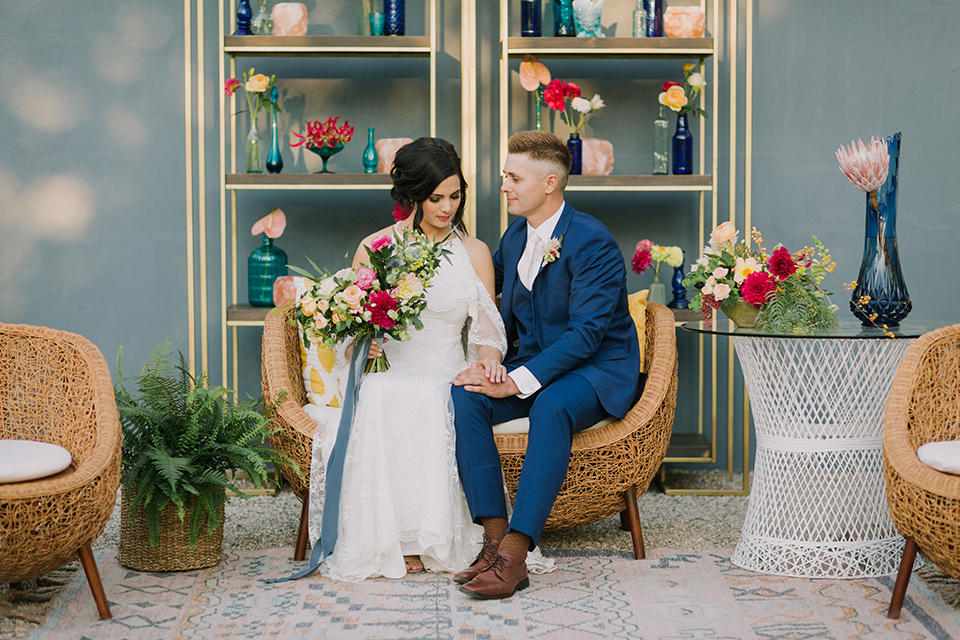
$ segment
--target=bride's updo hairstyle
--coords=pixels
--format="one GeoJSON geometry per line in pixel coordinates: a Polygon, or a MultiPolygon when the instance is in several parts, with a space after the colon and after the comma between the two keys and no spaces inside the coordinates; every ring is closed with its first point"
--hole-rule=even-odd
{"type": "Polygon", "coordinates": [[[459,178],[461,196],[459,206],[451,222],[453,228],[463,230],[461,224],[465,208],[467,184],[462,173],[460,158],[452,144],[440,138],[422,137],[402,147],[397,151],[390,174],[394,185],[389,195],[404,209],[413,212],[413,228],[419,232],[423,216],[422,203],[428,199],[443,181],[455,175],[459,178]]]}

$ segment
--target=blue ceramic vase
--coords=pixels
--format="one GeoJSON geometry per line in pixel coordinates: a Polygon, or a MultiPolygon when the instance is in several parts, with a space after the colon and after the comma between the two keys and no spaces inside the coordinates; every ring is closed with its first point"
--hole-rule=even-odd
{"type": "Polygon", "coordinates": [[[404,0],[384,0],[385,27],[384,31],[386,35],[404,35],[405,31],[405,7],[404,0]]]}
{"type": "Polygon", "coordinates": [[[686,295],[686,289],[683,285],[684,273],[685,269],[683,263],[679,266],[674,268],[674,272],[671,281],[673,298],[667,306],[673,308],[678,308],[683,309],[688,308],[689,304],[686,295]]]}
{"type": "Polygon", "coordinates": [[[236,31],[232,34],[236,36],[245,35],[255,35],[251,29],[251,25],[253,14],[249,0],[240,0],[237,5],[236,18],[236,31]]]}
{"type": "Polygon", "coordinates": [[[908,315],[912,308],[900,265],[896,229],[900,132],[886,138],[890,160],[887,180],[876,192],[866,194],[866,231],[863,258],[856,286],[853,291],[850,306],[855,316],[866,326],[895,327],[908,315]]]}

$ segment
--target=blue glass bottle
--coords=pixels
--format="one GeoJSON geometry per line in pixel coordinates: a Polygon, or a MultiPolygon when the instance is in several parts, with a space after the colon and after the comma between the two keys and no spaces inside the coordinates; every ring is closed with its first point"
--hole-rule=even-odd
{"type": "Polygon", "coordinates": [[[679,308],[683,309],[688,308],[689,304],[686,295],[686,289],[683,285],[684,273],[685,269],[683,263],[679,266],[674,268],[674,272],[671,281],[673,298],[667,306],[673,308],[679,308]]]}
{"type": "Polygon", "coordinates": [[[562,37],[576,37],[573,14],[572,0],[554,0],[553,5],[554,18],[555,36],[562,37]]]}
{"type": "Polygon", "coordinates": [[[521,0],[521,36],[526,37],[541,37],[541,23],[542,17],[541,4],[540,0],[521,0]]]}
{"type": "Polygon", "coordinates": [[[678,114],[677,127],[673,137],[673,174],[678,175],[686,175],[692,173],[693,163],[693,138],[687,124],[687,115],[683,113],[678,114]]]}
{"type": "Polygon", "coordinates": [[[376,173],[379,160],[375,144],[375,140],[374,127],[368,127],[368,141],[362,155],[362,162],[364,169],[364,173],[376,173]]]}
{"type": "Polygon", "coordinates": [[[567,143],[568,149],[570,150],[572,157],[572,163],[570,173],[572,175],[580,175],[582,172],[582,141],[578,133],[571,133],[567,143]]]}
{"type": "Polygon", "coordinates": [[[405,29],[405,9],[404,0],[384,0],[385,30],[385,35],[404,35],[405,29]]]}
{"type": "Polygon", "coordinates": [[[248,296],[249,304],[253,306],[273,306],[273,289],[274,281],[279,277],[287,275],[287,255],[283,250],[273,246],[271,238],[263,233],[263,244],[252,252],[248,259],[248,296]]]}
{"type": "Polygon", "coordinates": [[[236,31],[232,34],[236,36],[245,35],[254,35],[251,29],[251,23],[253,15],[252,9],[249,0],[239,0],[236,13],[236,31]]]}
{"type": "Polygon", "coordinates": [[[646,37],[663,37],[663,22],[664,0],[643,0],[646,14],[646,37]]]}
{"type": "Polygon", "coordinates": [[[276,174],[281,172],[283,165],[280,149],[276,105],[277,107],[278,91],[274,86],[271,91],[270,99],[272,107],[270,110],[271,114],[271,143],[269,152],[266,161],[266,168],[268,172],[276,174]]]}
{"type": "Polygon", "coordinates": [[[896,227],[900,132],[886,139],[890,160],[887,180],[876,192],[866,194],[866,230],[863,258],[856,286],[853,291],[850,308],[864,326],[895,327],[908,315],[912,308],[899,261],[896,227]]]}

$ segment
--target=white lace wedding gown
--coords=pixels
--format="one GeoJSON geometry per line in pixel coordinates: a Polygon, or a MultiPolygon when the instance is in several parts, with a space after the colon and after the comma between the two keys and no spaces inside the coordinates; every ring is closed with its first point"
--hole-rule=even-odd
{"type": "MultiPolygon", "coordinates": [[[[400,579],[406,573],[403,555],[420,555],[426,569],[437,571],[460,571],[475,558],[482,542],[483,528],[472,522],[459,480],[455,455],[455,439],[450,391],[452,378],[467,367],[481,344],[505,351],[504,327],[498,311],[476,273],[463,242],[455,236],[448,241],[450,263],[444,259],[427,292],[427,308],[420,314],[424,329],[413,332],[410,341],[388,340],[384,349],[391,367],[387,372],[367,375],[363,378],[344,465],[338,538],[334,552],[321,566],[323,574],[341,581],[358,581],[375,576],[400,579]]],[[[316,545],[321,527],[326,466],[339,423],[339,411],[323,407],[313,445],[309,521],[310,541],[316,545]]]]}

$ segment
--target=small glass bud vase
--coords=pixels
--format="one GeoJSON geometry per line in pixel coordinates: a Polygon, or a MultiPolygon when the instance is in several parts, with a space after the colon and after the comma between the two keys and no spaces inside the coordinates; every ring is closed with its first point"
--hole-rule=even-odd
{"type": "Polygon", "coordinates": [[[633,29],[632,36],[635,38],[646,37],[647,19],[647,15],[643,5],[643,0],[637,0],[636,8],[633,13],[633,29]]]}
{"type": "Polygon", "coordinates": [[[247,138],[246,169],[246,173],[263,173],[264,166],[263,163],[262,138],[258,126],[257,118],[251,113],[250,117],[249,130],[247,138]]]}
{"type": "Polygon", "coordinates": [[[375,144],[375,140],[374,127],[368,127],[368,141],[362,155],[362,162],[364,169],[364,173],[376,173],[379,160],[375,144]]]}
{"type": "Polygon", "coordinates": [[[665,107],[661,105],[659,109],[659,115],[654,121],[653,150],[653,168],[652,173],[655,175],[667,175],[669,172],[669,152],[670,142],[669,123],[665,116],[665,107]]]}

